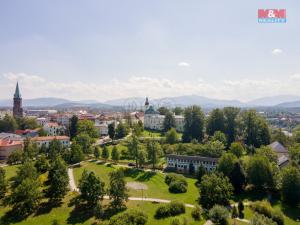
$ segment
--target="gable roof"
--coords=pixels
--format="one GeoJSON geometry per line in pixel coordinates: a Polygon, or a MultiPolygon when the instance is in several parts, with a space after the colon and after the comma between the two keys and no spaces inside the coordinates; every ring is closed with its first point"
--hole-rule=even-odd
{"type": "Polygon", "coordinates": [[[282,144],[277,141],[274,142],[269,145],[273,150],[274,152],[279,153],[288,153],[288,151],[282,144]]]}

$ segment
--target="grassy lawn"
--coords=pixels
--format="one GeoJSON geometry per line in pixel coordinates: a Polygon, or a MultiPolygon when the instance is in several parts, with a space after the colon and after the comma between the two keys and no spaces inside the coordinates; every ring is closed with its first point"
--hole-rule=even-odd
{"type": "MultiPolygon", "coordinates": [[[[69,193],[65,198],[62,205],[53,209],[45,207],[36,213],[31,215],[27,218],[21,221],[11,220],[10,222],[7,218],[3,217],[8,210],[10,209],[6,208],[0,207],[0,224],[34,225],[45,225],[52,224],[53,220],[58,220],[59,224],[78,224],[87,225],[94,224],[97,220],[86,212],[78,210],[75,210],[74,206],[70,206],[70,201],[77,195],[73,193],[69,193]]],[[[191,216],[191,210],[193,209],[187,208],[186,213],[180,216],[163,219],[158,220],[154,218],[155,212],[157,208],[161,204],[157,204],[149,202],[133,201],[127,202],[127,207],[130,208],[140,210],[147,214],[148,218],[147,224],[151,225],[153,224],[158,225],[169,224],[175,218],[179,218],[182,222],[185,217],[189,225],[202,225],[204,222],[204,220],[200,221],[194,221],[191,216]]]]}
{"type": "Polygon", "coordinates": [[[163,137],[163,136],[161,132],[153,131],[144,130],[141,135],[141,137],[163,137]]]}
{"type": "MultiPolygon", "coordinates": [[[[197,199],[199,195],[198,189],[195,185],[196,180],[191,178],[186,178],[188,183],[188,190],[186,193],[178,194],[173,194],[168,191],[168,185],[164,183],[165,174],[159,172],[155,173],[150,171],[144,172],[145,171],[132,170],[131,174],[126,174],[126,182],[140,182],[146,184],[148,188],[148,190],[143,191],[143,196],[150,198],[157,198],[173,200],[178,200],[186,203],[195,204],[197,199]]],[[[84,169],[95,172],[106,184],[106,187],[109,183],[109,175],[108,177],[109,172],[116,168],[116,166],[109,167],[105,165],[101,164],[97,164],[92,162],[84,162],[81,167],[74,168],[74,174],[76,183],[78,184],[78,182],[84,169]]],[[[136,197],[142,197],[142,191],[138,190],[130,189],[129,196],[136,197]]]]}
{"type": "Polygon", "coordinates": [[[6,171],[6,179],[8,180],[12,178],[12,177],[16,175],[17,167],[18,169],[19,165],[15,165],[11,166],[6,166],[2,168],[6,171]]]}

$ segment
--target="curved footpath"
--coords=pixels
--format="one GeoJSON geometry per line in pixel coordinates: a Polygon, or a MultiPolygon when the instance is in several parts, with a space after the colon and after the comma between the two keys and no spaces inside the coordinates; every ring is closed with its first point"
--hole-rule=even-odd
{"type": "MultiPolygon", "coordinates": [[[[171,202],[170,200],[154,198],[146,198],[134,197],[130,197],[127,199],[134,201],[147,201],[152,202],[167,203],[171,202]]],[[[76,185],[74,177],[73,170],[72,168],[68,168],[69,184],[70,190],[73,191],[79,192],[79,190],[76,186],[76,185]]],[[[194,205],[190,204],[185,204],[185,206],[190,208],[194,208],[194,205]]],[[[109,196],[104,196],[104,199],[109,199],[109,196]]]]}
{"type": "MultiPolygon", "coordinates": [[[[145,201],[163,203],[167,203],[171,202],[170,200],[154,198],[148,198],[132,197],[127,198],[132,201],[145,201]]],[[[80,192],[79,191],[79,190],[76,186],[76,185],[73,172],[73,168],[68,168],[69,184],[71,192],[72,191],[80,192]]],[[[246,219],[236,218],[237,220],[242,222],[249,223],[250,221],[246,219]]],[[[209,220],[208,219],[204,225],[211,225],[213,224],[212,221],[209,220]]],[[[190,208],[194,208],[195,206],[191,204],[185,204],[185,206],[190,208]]],[[[104,199],[109,199],[109,196],[106,195],[105,197],[104,195],[104,199]]],[[[246,205],[244,206],[249,205],[249,202],[247,202],[243,204],[246,205]]],[[[237,207],[238,203],[234,203],[236,204],[232,204],[232,206],[236,205],[237,207]]]]}

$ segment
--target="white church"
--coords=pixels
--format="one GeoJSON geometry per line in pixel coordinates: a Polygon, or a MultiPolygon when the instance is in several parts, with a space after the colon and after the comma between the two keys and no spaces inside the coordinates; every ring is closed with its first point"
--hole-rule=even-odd
{"type": "MultiPolygon", "coordinates": [[[[144,121],[144,128],[147,129],[153,130],[162,131],[164,127],[163,126],[164,121],[165,117],[164,115],[160,115],[158,111],[155,110],[153,106],[149,104],[148,98],[146,98],[145,106],[144,121]]],[[[174,115],[176,127],[176,130],[179,132],[183,132],[184,128],[184,116],[180,115],[174,115]]]]}

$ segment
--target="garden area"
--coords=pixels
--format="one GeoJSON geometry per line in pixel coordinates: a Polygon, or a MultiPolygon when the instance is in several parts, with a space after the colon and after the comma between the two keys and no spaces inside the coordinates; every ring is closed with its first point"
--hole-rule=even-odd
{"type": "MultiPolygon", "coordinates": [[[[142,191],[129,188],[129,195],[133,197],[142,197],[143,193],[143,197],[152,198],[157,198],[169,200],[178,200],[190,204],[196,204],[196,201],[199,195],[199,191],[195,184],[197,179],[189,178],[185,178],[188,184],[186,193],[174,194],[169,192],[169,187],[165,182],[165,174],[160,172],[145,171],[134,169],[136,168],[129,168],[125,174],[125,178],[126,182],[137,182],[145,184],[147,186],[147,190],[142,191]]],[[[109,172],[110,172],[120,167],[121,166],[100,163],[92,162],[83,162],[80,167],[77,167],[73,169],[76,184],[78,184],[81,175],[84,170],[92,171],[107,185],[109,182],[109,172]]]]}

